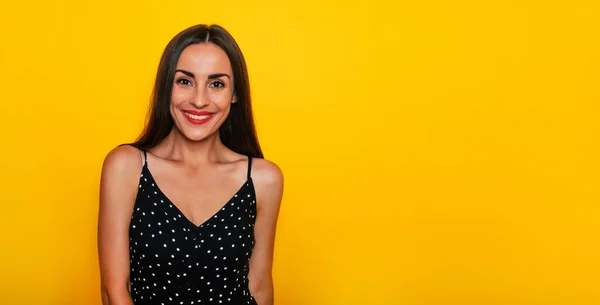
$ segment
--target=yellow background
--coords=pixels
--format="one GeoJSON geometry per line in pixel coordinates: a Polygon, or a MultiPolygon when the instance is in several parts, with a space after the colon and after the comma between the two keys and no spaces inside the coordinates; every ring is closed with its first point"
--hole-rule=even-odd
{"type": "Polygon", "coordinates": [[[100,304],[96,244],[97,195],[101,162],[111,147],[133,140],[141,130],[159,57],[171,36],[195,23],[219,23],[229,29],[242,47],[249,67],[258,132],[267,158],[278,163],[285,173],[286,187],[278,231],[274,271],[277,305],[426,304],[445,305],[600,304],[600,169],[599,152],[600,11],[597,1],[334,1],[97,1],[2,1],[0,8],[0,129],[2,133],[0,163],[0,304],[100,304]]]}

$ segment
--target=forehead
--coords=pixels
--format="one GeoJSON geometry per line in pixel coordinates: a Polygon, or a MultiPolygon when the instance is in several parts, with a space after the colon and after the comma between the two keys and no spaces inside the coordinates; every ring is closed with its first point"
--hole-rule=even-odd
{"type": "Polygon", "coordinates": [[[198,75],[206,74],[225,73],[231,74],[231,65],[227,54],[218,46],[212,43],[202,43],[191,45],[185,48],[180,57],[177,64],[177,69],[183,69],[198,75]]]}

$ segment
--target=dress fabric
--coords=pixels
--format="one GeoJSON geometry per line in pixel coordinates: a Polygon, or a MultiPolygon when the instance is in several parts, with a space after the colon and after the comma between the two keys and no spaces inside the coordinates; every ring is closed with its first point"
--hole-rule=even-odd
{"type": "Polygon", "coordinates": [[[191,222],[161,191],[148,168],[148,162],[144,151],[144,163],[140,177],[138,191],[129,228],[130,270],[131,294],[135,305],[183,305],[204,304],[257,305],[249,290],[248,283],[249,264],[254,245],[254,228],[256,216],[256,195],[251,176],[252,157],[248,157],[247,179],[239,189],[213,216],[198,226],[191,222]]]}

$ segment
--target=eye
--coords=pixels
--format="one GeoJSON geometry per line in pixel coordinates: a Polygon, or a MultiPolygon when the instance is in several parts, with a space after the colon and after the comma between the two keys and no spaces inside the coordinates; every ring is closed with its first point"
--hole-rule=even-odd
{"type": "Polygon", "coordinates": [[[192,84],[190,80],[183,78],[181,78],[176,80],[177,83],[185,86],[188,86],[192,84]]]}
{"type": "Polygon", "coordinates": [[[221,88],[225,86],[226,85],[222,82],[220,81],[216,81],[212,83],[211,82],[210,86],[216,88],[221,88]]]}

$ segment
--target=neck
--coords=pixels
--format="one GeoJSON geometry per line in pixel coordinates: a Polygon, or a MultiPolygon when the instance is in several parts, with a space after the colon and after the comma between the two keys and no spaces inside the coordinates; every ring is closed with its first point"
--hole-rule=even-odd
{"type": "Polygon", "coordinates": [[[154,149],[154,153],[165,159],[182,162],[193,166],[224,161],[229,150],[222,143],[218,132],[200,141],[192,141],[187,138],[174,126],[169,135],[154,149]]]}

